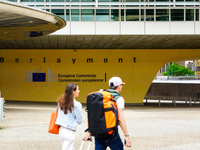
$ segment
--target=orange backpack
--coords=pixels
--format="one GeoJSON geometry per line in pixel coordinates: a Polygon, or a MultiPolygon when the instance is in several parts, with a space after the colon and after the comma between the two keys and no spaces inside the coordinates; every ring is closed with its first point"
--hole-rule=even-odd
{"type": "Polygon", "coordinates": [[[99,138],[103,138],[108,136],[109,135],[113,135],[115,138],[118,134],[118,127],[117,129],[118,122],[118,118],[117,107],[116,102],[115,102],[111,93],[107,91],[97,91],[99,92],[95,92],[88,94],[87,99],[87,112],[89,127],[88,129],[92,136],[98,137],[99,138]]]}

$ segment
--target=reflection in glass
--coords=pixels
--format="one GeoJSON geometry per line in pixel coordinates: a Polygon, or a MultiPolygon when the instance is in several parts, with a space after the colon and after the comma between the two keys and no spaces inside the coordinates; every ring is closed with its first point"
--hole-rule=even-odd
{"type": "Polygon", "coordinates": [[[51,12],[64,19],[64,9],[51,9],[51,12]]]}
{"type": "Polygon", "coordinates": [[[109,0],[98,0],[98,2],[109,2],[109,0]]]}
{"type": "Polygon", "coordinates": [[[124,9],[121,9],[121,21],[124,21],[124,9]]]}
{"type": "Polygon", "coordinates": [[[96,21],[109,21],[109,10],[107,9],[97,9],[96,12],[96,21]]]}
{"type": "Polygon", "coordinates": [[[196,21],[199,21],[199,9],[196,9],[196,21]]]}
{"type": "Polygon", "coordinates": [[[51,0],[51,2],[64,2],[64,0],[51,0]]]}
{"type": "Polygon", "coordinates": [[[94,0],[81,0],[81,2],[94,2],[94,0]]]}
{"type": "Polygon", "coordinates": [[[171,12],[171,21],[184,21],[184,10],[182,9],[172,9],[171,12]]]}
{"type": "Polygon", "coordinates": [[[194,21],[194,9],[186,9],[186,21],[194,21]]]}
{"type": "Polygon", "coordinates": [[[144,9],[141,9],[141,21],[144,21],[144,9]]]}
{"type": "Polygon", "coordinates": [[[111,21],[119,21],[119,10],[118,9],[115,9],[111,10],[111,21]]]}
{"type": "Polygon", "coordinates": [[[69,9],[66,9],[66,21],[70,21],[69,13],[69,9]]]}
{"type": "Polygon", "coordinates": [[[139,2],[139,0],[126,0],[126,2],[139,2]]]}
{"type": "MultiPolygon", "coordinates": [[[[21,0],[21,2],[34,2],[34,0],[21,0]]],[[[17,2],[17,0],[15,1],[16,0],[11,0],[9,1],[17,2]]]]}
{"type": "Polygon", "coordinates": [[[146,21],[154,21],[154,9],[147,9],[146,12],[146,21]]]}
{"type": "Polygon", "coordinates": [[[71,12],[71,21],[79,21],[79,9],[72,9],[71,12]]]}
{"type": "Polygon", "coordinates": [[[81,12],[81,21],[94,21],[94,10],[92,9],[82,9],[81,12]]]}
{"type": "Polygon", "coordinates": [[[157,9],[156,12],[156,21],[169,21],[169,10],[167,9],[157,9]]]}
{"type": "Polygon", "coordinates": [[[127,9],[126,12],[126,21],[139,21],[139,9],[127,9]]]}

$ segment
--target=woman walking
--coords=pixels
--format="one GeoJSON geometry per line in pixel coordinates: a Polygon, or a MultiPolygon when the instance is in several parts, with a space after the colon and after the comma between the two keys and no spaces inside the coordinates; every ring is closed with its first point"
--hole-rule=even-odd
{"type": "Polygon", "coordinates": [[[66,86],[65,92],[63,95],[62,94],[58,100],[58,107],[59,105],[57,120],[56,119],[56,124],[60,126],[59,132],[59,136],[61,140],[62,144],[62,150],[74,150],[74,145],[76,133],[77,123],[80,124],[82,123],[82,104],[74,99],[76,98],[74,97],[78,97],[80,91],[78,85],[74,83],[71,83],[66,86]]]}

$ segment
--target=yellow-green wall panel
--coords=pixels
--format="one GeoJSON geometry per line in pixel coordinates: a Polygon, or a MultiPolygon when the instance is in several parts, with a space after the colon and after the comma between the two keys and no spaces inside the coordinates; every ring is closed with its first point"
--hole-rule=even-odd
{"type": "MultiPolygon", "coordinates": [[[[172,61],[194,59],[200,58],[200,50],[151,50],[142,49],[130,50],[115,50],[103,49],[99,50],[93,49],[94,50],[89,49],[73,50],[56,50],[58,49],[50,50],[43,49],[39,50],[33,50],[29,49],[25,50],[0,50],[0,89],[2,96],[7,100],[39,101],[44,101],[53,102],[64,92],[66,85],[71,82],[59,82],[59,74],[63,75],[90,74],[96,75],[96,77],[75,77],[81,81],[77,82],[81,89],[80,95],[77,99],[83,103],[85,103],[87,94],[96,90],[108,88],[108,81],[111,76],[120,76],[126,84],[123,88],[122,95],[125,99],[126,103],[143,103],[143,99],[157,71],[165,64],[172,61]],[[46,73],[46,82],[32,82],[30,75],[35,72],[36,73],[46,73]],[[82,79],[94,79],[102,79],[102,82],[82,82],[82,79]],[[87,59],[93,59],[93,62],[87,62],[87,59]]],[[[67,79],[76,79],[73,77],[67,79]]]]}

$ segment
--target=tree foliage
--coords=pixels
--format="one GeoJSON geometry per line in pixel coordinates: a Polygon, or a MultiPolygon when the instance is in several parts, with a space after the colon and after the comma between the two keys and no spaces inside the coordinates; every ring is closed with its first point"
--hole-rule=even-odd
{"type": "MultiPolygon", "coordinates": [[[[186,66],[180,65],[176,62],[175,62],[169,66],[169,76],[184,76],[191,75],[195,75],[195,72],[190,70],[189,69],[189,68],[184,67],[186,66]]],[[[168,75],[168,68],[166,68],[166,72],[162,72],[163,75],[166,76],[168,75]]]]}

